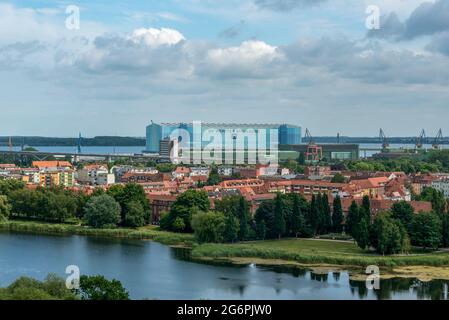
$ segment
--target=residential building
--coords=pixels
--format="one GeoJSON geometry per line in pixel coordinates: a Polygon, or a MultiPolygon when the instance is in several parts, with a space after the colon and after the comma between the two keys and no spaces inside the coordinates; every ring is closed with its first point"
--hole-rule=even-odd
{"type": "Polygon", "coordinates": [[[439,180],[436,180],[431,183],[432,188],[433,188],[442,192],[443,192],[444,196],[449,199],[449,179],[443,179],[439,180]]]}

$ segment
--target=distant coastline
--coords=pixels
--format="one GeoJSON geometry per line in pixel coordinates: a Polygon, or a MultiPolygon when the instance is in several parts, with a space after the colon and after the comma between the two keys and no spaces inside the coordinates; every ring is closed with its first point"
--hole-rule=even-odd
{"type": "MultiPolygon", "coordinates": [[[[60,146],[69,147],[78,145],[78,137],[70,138],[47,137],[29,136],[11,136],[11,142],[13,146],[20,146],[24,145],[31,146],[60,146]]],[[[81,145],[86,147],[93,146],[139,146],[145,146],[145,138],[141,137],[131,137],[109,136],[97,136],[90,138],[81,138],[81,145]]],[[[8,146],[10,138],[9,136],[2,136],[0,139],[0,146],[8,146]]]]}
{"type": "MultiPolygon", "coordinates": [[[[11,141],[13,146],[20,146],[24,145],[31,146],[61,146],[70,147],[78,145],[78,138],[76,137],[71,138],[63,137],[50,137],[28,136],[12,136],[11,141]]],[[[98,136],[94,137],[81,139],[81,145],[84,146],[140,146],[145,146],[145,137],[110,136],[98,136]]],[[[341,136],[337,138],[336,136],[318,136],[313,138],[316,143],[337,143],[360,144],[379,144],[381,143],[378,137],[355,137],[341,136]]],[[[388,140],[390,144],[415,144],[416,140],[416,137],[389,137],[388,140]]],[[[0,136],[0,146],[9,146],[9,136],[0,136]]],[[[440,142],[440,144],[449,144],[449,137],[444,137],[440,142]]],[[[424,144],[433,144],[433,138],[429,137],[424,144]]],[[[308,142],[303,139],[303,144],[308,142]]]]}

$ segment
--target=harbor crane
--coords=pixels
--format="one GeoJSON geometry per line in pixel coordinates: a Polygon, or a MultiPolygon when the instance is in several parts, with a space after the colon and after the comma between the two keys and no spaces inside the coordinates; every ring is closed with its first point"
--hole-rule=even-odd
{"type": "Polygon", "coordinates": [[[415,145],[416,149],[422,149],[423,145],[426,143],[427,137],[426,139],[426,134],[424,129],[423,128],[420,134],[416,139],[416,141],[415,145]]]}
{"type": "Polygon", "coordinates": [[[379,134],[379,138],[382,144],[382,150],[384,151],[388,149],[389,145],[389,143],[387,137],[384,132],[382,128],[381,127],[379,134]]]}
{"type": "Polygon", "coordinates": [[[433,143],[432,146],[433,149],[438,150],[440,149],[440,146],[443,139],[442,129],[439,129],[439,130],[436,137],[435,138],[433,143]]]}
{"type": "Polygon", "coordinates": [[[317,145],[314,141],[309,129],[306,128],[305,137],[305,138],[308,142],[307,149],[306,148],[305,158],[306,162],[313,163],[318,163],[323,157],[323,151],[322,147],[317,145]]]}

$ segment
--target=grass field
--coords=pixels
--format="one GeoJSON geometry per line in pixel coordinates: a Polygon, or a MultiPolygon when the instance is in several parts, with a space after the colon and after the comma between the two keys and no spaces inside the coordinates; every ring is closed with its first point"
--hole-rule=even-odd
{"type": "Polygon", "coordinates": [[[354,266],[361,266],[376,265],[385,267],[408,266],[412,265],[419,266],[449,266],[449,253],[416,253],[405,255],[382,256],[371,252],[364,251],[351,242],[324,240],[300,239],[287,239],[283,240],[278,240],[260,241],[231,244],[204,244],[194,247],[192,255],[197,258],[239,258],[248,257],[292,261],[305,264],[324,264],[354,266]]]}

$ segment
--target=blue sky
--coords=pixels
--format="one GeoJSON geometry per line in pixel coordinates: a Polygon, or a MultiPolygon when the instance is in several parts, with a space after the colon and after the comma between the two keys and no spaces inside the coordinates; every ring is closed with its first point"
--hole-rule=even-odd
{"type": "Polygon", "coordinates": [[[220,0],[48,1],[29,0],[25,1],[0,1],[0,84],[3,89],[0,111],[9,120],[2,124],[0,135],[29,135],[74,136],[80,130],[87,136],[116,134],[143,136],[146,123],[153,121],[275,122],[290,123],[310,128],[315,135],[375,135],[381,126],[389,135],[415,135],[423,128],[430,132],[445,126],[449,115],[449,3],[441,0],[220,0]],[[381,30],[368,31],[365,25],[366,7],[375,4],[381,13],[381,30]],[[68,4],[80,7],[80,30],[69,30],[65,27],[66,11],[68,4]]]}

